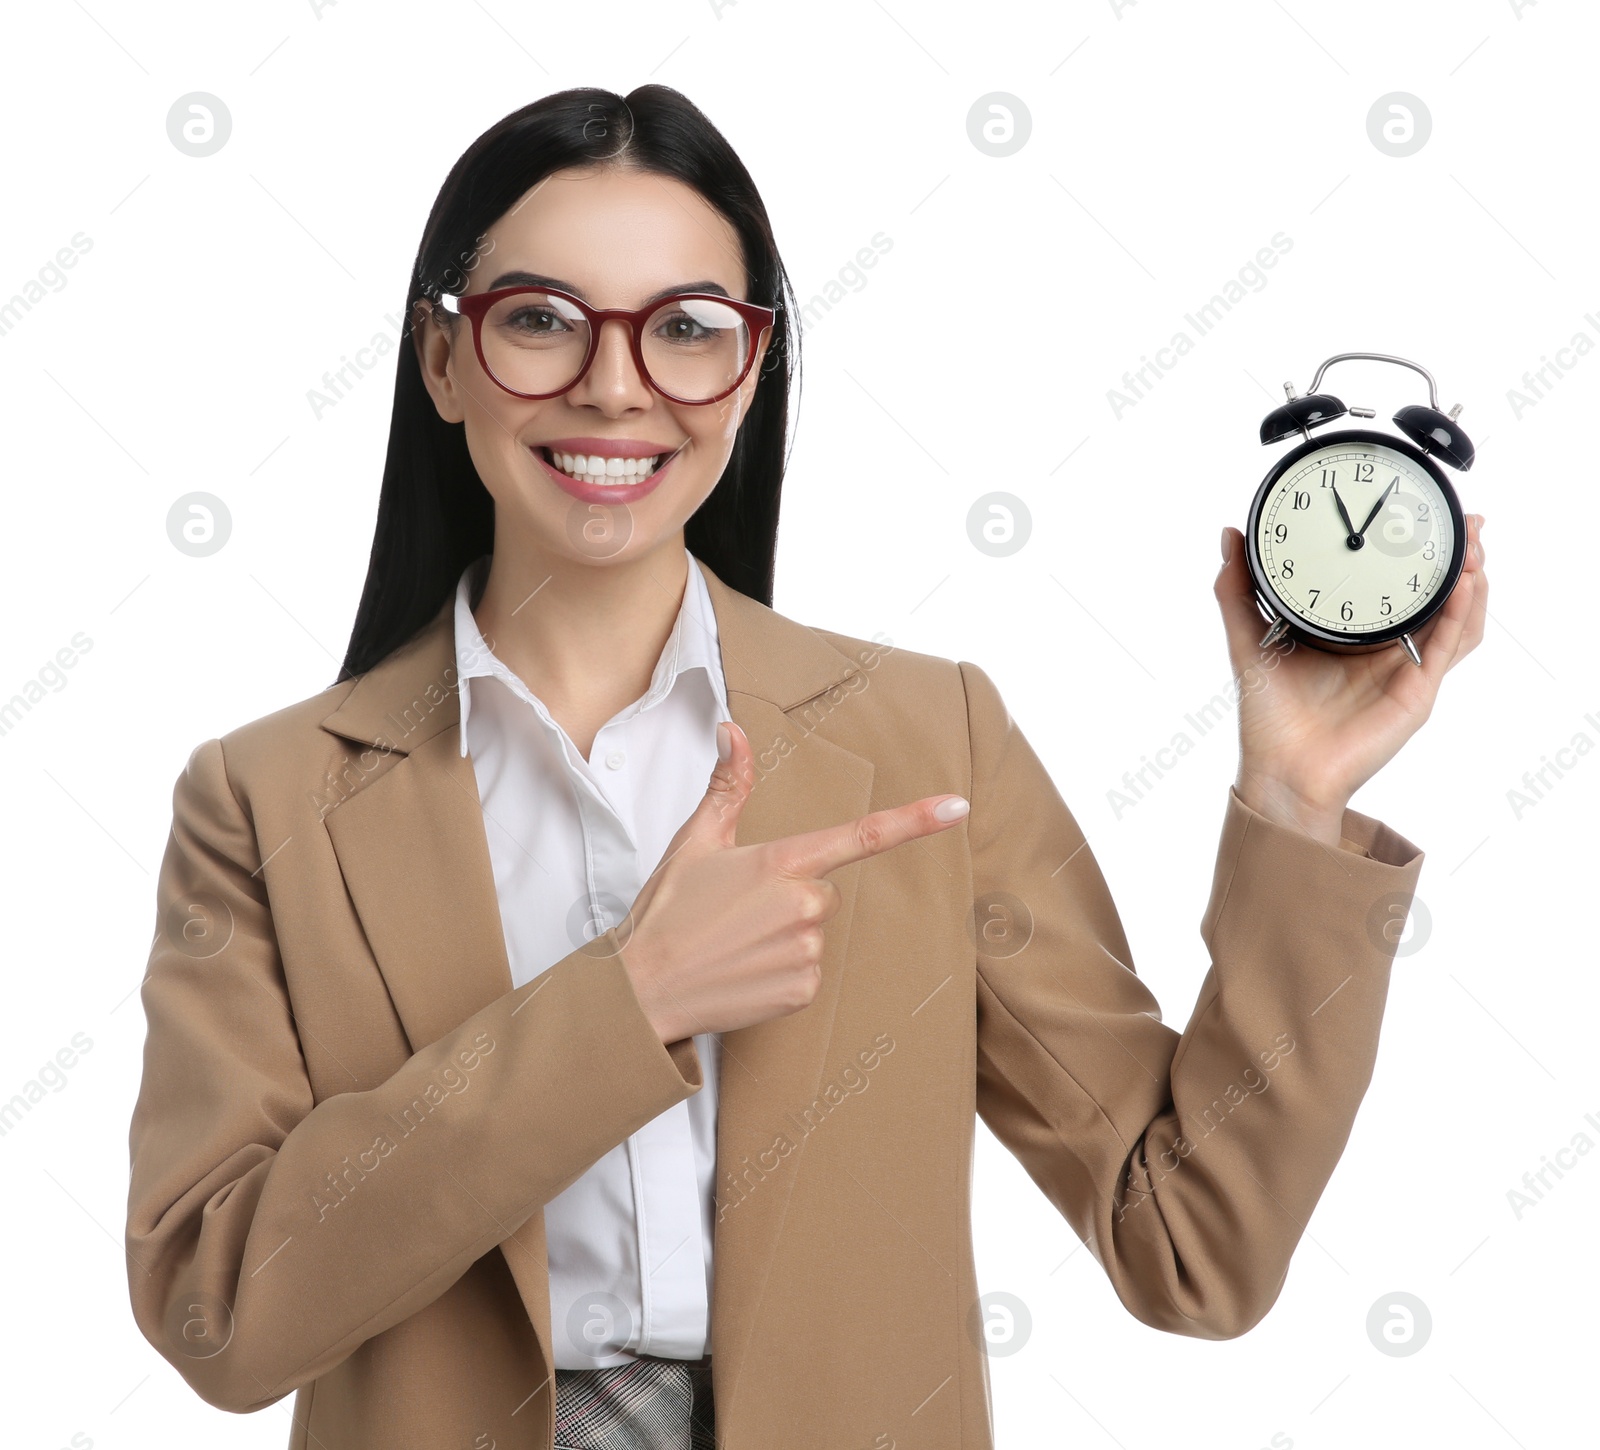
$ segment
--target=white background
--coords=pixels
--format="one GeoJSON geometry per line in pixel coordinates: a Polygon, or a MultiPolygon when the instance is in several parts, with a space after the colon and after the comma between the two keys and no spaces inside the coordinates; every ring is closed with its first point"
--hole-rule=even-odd
{"type": "MultiPolygon", "coordinates": [[[[8,1282],[6,1444],[283,1446],[292,1398],[244,1419],[207,1408],[139,1336],[128,1309],[123,1248],[127,1136],[145,1029],[138,1001],[175,778],[195,744],[327,686],[342,658],[366,566],[389,418],[393,355],[317,420],[306,393],[399,313],[422,222],[450,165],[485,127],[563,86],[675,85],[721,126],[761,187],[799,297],[816,297],[880,231],[893,246],[804,336],[804,386],[781,531],[776,607],[793,619],[984,666],[1079,818],[1117,898],[1140,971],[1181,1026],[1207,964],[1198,928],[1237,746],[1231,717],[1200,739],[1186,723],[1230,678],[1212,586],[1221,524],[1239,524],[1270,460],[1255,431],[1281,386],[1345,349],[1400,353],[1430,367],[1480,449],[1461,502],[1485,514],[1491,613],[1483,646],[1448,677],[1429,723],[1353,801],[1421,846],[1428,937],[1401,946],[1374,1084],[1273,1312],[1243,1339],[1215,1344],[1156,1333],[1125,1313],[1089,1252],[980,1124],[974,1214],[980,1285],[1027,1301],[1032,1339],[991,1364],[999,1445],[1163,1447],[1539,1446],[1590,1441],[1598,1153],[1587,1154],[1518,1218],[1506,1195],[1579,1133],[1600,1144],[1593,893],[1600,758],[1591,748],[1520,817],[1507,793],[1577,737],[1600,742],[1600,673],[1595,669],[1593,424],[1600,352],[1584,355],[1520,416],[1507,394],[1581,330],[1600,343],[1594,225],[1596,14],[1573,0],[1382,3],[1077,4],[613,3],[602,8],[479,2],[128,6],[91,0],[7,14],[8,225],[0,229],[0,299],[23,290],[79,232],[93,244],[0,341],[7,438],[0,700],[20,691],[81,630],[93,646],[0,740],[9,1009],[0,1015],[0,1101],[83,1032],[93,1044],[0,1143],[8,1282]],[[1136,406],[1116,415],[1106,395],[1280,232],[1289,252],[1136,406]],[[225,500],[234,532],[220,553],[193,559],[168,542],[167,510],[193,489],[225,500]],[[216,155],[191,159],[167,140],[168,108],[197,89],[226,102],[234,131],[216,155]],[[1021,497],[1033,518],[1026,548],[992,559],[967,540],[968,509],[994,489],[1021,497]],[[1365,1331],[1370,1306],[1398,1290],[1429,1306],[1432,1338],[1407,1358],[1380,1354],[1365,1331]],[[968,140],[968,110],[990,91],[1020,98],[1033,126],[1020,152],[996,159],[968,140]],[[1433,131],[1413,156],[1387,156],[1368,138],[1368,109],[1394,90],[1423,100],[1433,131]],[[1107,792],[1182,729],[1197,746],[1120,819],[1107,792]]],[[[1353,363],[1327,385],[1380,417],[1425,396],[1412,373],[1353,363]]]]}

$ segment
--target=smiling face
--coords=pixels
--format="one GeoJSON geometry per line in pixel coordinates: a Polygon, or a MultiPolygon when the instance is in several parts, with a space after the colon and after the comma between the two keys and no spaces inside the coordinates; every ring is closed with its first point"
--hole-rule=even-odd
{"type": "MultiPolygon", "coordinates": [[[[463,423],[472,462],[494,501],[496,551],[508,544],[553,563],[558,559],[611,564],[669,545],[681,547],[683,526],[717,484],[757,388],[768,337],[760,336],[754,362],[737,389],[715,403],[684,404],[662,396],[640,375],[626,324],[614,320],[602,326],[592,363],[580,381],[561,396],[534,400],[510,394],[486,373],[478,356],[469,318],[433,313],[420,303],[414,337],[426,384],[442,419],[463,423]]],[[[688,290],[747,300],[746,275],[737,231],[697,191],[674,178],[622,167],[558,170],[533,189],[483,236],[466,296],[539,280],[600,308],[638,308],[669,292],[688,290]]],[[[551,329],[563,325],[549,310],[524,309],[499,328],[503,336],[515,329],[520,346],[548,348],[551,329]]],[[[485,349],[492,359],[493,313],[483,319],[485,349]]]]}

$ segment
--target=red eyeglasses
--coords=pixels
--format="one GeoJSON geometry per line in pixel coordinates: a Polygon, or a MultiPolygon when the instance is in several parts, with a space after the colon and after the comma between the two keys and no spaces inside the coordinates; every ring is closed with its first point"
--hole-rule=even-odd
{"type": "Polygon", "coordinates": [[[739,386],[753,365],[759,340],[774,326],[775,309],[715,294],[690,292],[676,293],[636,310],[594,308],[575,295],[549,287],[513,286],[476,294],[443,294],[439,304],[447,311],[471,319],[476,352],[483,369],[504,391],[523,399],[548,399],[568,391],[585,376],[597,352],[601,326],[609,320],[623,321],[629,328],[633,356],[642,377],[661,395],[675,402],[698,405],[718,401],[739,386]]]}

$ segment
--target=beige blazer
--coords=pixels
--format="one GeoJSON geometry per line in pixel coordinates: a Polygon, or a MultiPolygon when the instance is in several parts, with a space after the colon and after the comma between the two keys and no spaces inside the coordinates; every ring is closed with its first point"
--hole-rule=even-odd
{"type": "MultiPolygon", "coordinates": [[[[1202,935],[1212,961],[1183,1034],[1162,1023],[1085,835],[980,668],[800,625],[731,589],[707,569],[732,711],[760,759],[738,841],[757,843],[944,791],[968,796],[972,812],[960,826],[834,873],[843,904],[827,927],[820,994],[800,1013],[724,1034],[711,1342],[719,1441],[731,1450],[989,1449],[990,1386],[969,1226],[975,1116],[981,1116],[1094,1253],[1129,1312],[1153,1327],[1204,1339],[1242,1335],[1274,1304],[1298,1239],[1343,1148],[1374,1063],[1395,940],[1421,871],[1422,852],[1378,820],[1349,810],[1338,850],[1266,820],[1229,791],[1202,935]]],[[[132,1308],[141,1331],[203,1399],[233,1412],[257,1411],[294,1393],[290,1450],[548,1450],[553,1441],[550,1312],[542,1206],[616,1143],[703,1085],[693,1040],[661,1045],[633,994],[617,927],[513,991],[471,760],[460,756],[451,604],[372,671],[197,746],[177,781],[143,1001],[149,1029],[133,1121],[126,1243],[132,1308]]]]}

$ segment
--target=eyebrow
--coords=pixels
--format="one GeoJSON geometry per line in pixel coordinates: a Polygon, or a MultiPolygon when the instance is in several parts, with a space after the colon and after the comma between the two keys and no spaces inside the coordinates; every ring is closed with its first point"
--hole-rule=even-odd
{"type": "MultiPolygon", "coordinates": [[[[486,290],[492,291],[509,286],[523,286],[546,287],[572,293],[587,302],[591,300],[581,288],[565,280],[521,270],[500,273],[486,290]]],[[[710,279],[669,286],[645,297],[641,305],[648,305],[674,294],[685,292],[706,292],[732,298],[724,286],[710,279]]]]}

